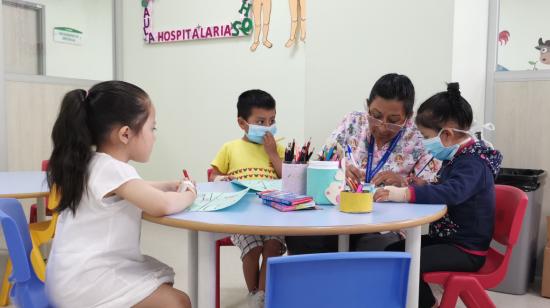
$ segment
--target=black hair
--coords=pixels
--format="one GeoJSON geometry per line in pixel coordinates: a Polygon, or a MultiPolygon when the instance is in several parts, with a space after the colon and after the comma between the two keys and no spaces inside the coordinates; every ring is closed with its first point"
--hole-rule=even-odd
{"type": "Polygon", "coordinates": [[[447,122],[451,121],[456,122],[460,130],[469,130],[473,120],[473,113],[470,105],[461,95],[459,87],[459,83],[449,83],[447,86],[447,91],[441,92],[434,95],[425,101],[418,109],[416,119],[416,124],[439,132],[447,122]]]}
{"type": "Polygon", "coordinates": [[[394,73],[390,73],[385,75],[378,79],[372,88],[368,99],[367,100],[367,104],[368,108],[376,97],[380,97],[389,100],[395,100],[403,102],[406,117],[408,118],[412,117],[415,98],[415,90],[412,82],[407,76],[394,73]]]}
{"type": "Polygon", "coordinates": [[[107,81],[94,85],[88,92],[80,89],[70,91],[63,98],[58,116],[54,125],[51,136],[53,143],[53,149],[47,171],[47,179],[50,187],[56,186],[61,198],[57,210],[60,212],[66,209],[70,209],[74,215],[86,189],[89,175],[88,165],[93,155],[93,146],[98,146],[102,144],[116,125],[128,126],[134,131],[139,133],[148,118],[151,104],[147,93],[135,85],[121,81],[107,81]]]}
{"type": "Polygon", "coordinates": [[[257,89],[253,89],[244,92],[239,96],[237,104],[238,116],[246,120],[250,117],[253,108],[259,108],[268,110],[272,110],[276,108],[276,103],[273,97],[268,93],[262,90],[257,89]]]}

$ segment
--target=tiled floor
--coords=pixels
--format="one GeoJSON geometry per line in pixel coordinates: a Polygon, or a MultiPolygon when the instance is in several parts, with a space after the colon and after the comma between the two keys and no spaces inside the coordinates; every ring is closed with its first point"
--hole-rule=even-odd
{"type": "MultiPolygon", "coordinates": [[[[185,277],[187,270],[187,253],[185,250],[187,238],[187,233],[183,230],[174,229],[162,226],[155,225],[145,222],[143,226],[142,239],[142,249],[144,253],[155,257],[173,267],[176,273],[176,287],[183,290],[187,290],[186,281],[180,277],[185,277]]],[[[221,287],[222,285],[221,295],[222,307],[227,308],[246,308],[245,299],[247,292],[241,270],[240,253],[236,247],[223,247],[221,259],[221,287]]],[[[538,294],[540,289],[535,287],[537,291],[531,290],[528,294],[520,296],[493,292],[489,292],[490,297],[492,298],[497,307],[512,308],[546,308],[550,307],[550,299],[540,297],[538,294]]],[[[0,253],[0,271],[3,271],[6,258],[6,252],[5,250],[0,253]]],[[[441,294],[441,290],[435,290],[436,295],[441,294]]],[[[457,307],[465,307],[461,302],[457,307]]]]}

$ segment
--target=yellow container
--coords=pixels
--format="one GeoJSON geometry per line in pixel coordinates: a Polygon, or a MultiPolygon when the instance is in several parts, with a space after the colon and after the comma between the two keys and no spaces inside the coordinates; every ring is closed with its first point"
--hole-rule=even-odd
{"type": "Polygon", "coordinates": [[[372,212],[373,206],[373,193],[359,193],[342,191],[340,195],[340,211],[348,213],[367,213],[372,212]]]}

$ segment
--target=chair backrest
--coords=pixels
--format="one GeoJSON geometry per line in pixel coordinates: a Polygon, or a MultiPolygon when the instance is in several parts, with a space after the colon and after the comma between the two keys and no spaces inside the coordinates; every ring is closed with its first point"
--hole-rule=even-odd
{"type": "Polygon", "coordinates": [[[503,185],[495,185],[496,198],[495,219],[495,223],[493,239],[503,245],[513,247],[518,240],[527,205],[528,199],[527,195],[519,189],[511,186],[503,185]]]}
{"type": "Polygon", "coordinates": [[[493,235],[493,240],[507,247],[504,253],[492,247],[489,248],[485,263],[482,268],[478,271],[477,278],[485,288],[492,288],[498,285],[505,277],[508,269],[509,262],[512,256],[513,248],[517,241],[520,233],[527,205],[528,199],[527,195],[519,189],[511,186],[503,185],[495,185],[496,198],[495,217],[495,225],[493,235]]]}
{"type": "Polygon", "coordinates": [[[25,282],[31,279],[34,274],[29,257],[31,251],[33,247],[24,213],[20,203],[15,199],[0,199],[0,219],[2,226],[9,253],[13,266],[13,277],[15,278],[15,282],[25,282]]]}
{"type": "Polygon", "coordinates": [[[314,307],[318,308],[331,307],[344,307],[348,308],[363,307],[405,307],[406,301],[410,260],[410,254],[402,252],[351,252],[347,253],[330,253],[268,258],[268,262],[265,303],[267,308],[275,308],[314,307]]]}
{"type": "Polygon", "coordinates": [[[47,208],[50,210],[54,211],[57,207],[59,203],[61,195],[60,194],[58,190],[56,185],[55,184],[50,188],[50,192],[47,199],[47,208]]]}
{"type": "MultiPolygon", "coordinates": [[[[41,171],[42,171],[46,172],[48,168],[49,162],[49,160],[42,160],[41,165],[41,171]]],[[[46,207],[48,207],[49,202],[49,198],[46,198],[45,203],[46,207]]]]}
{"type": "Polygon", "coordinates": [[[13,268],[13,273],[10,279],[12,285],[10,296],[17,307],[28,308],[41,308],[52,307],[45,293],[43,282],[37,277],[31,264],[30,258],[30,254],[33,247],[24,213],[20,203],[15,199],[0,199],[0,220],[13,268]]]}

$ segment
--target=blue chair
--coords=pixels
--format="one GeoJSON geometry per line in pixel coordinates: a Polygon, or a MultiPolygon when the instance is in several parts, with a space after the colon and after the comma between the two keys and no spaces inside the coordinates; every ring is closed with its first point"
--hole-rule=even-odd
{"type": "Polygon", "coordinates": [[[28,308],[33,308],[52,307],[47,298],[44,288],[44,283],[38,279],[35,273],[30,260],[30,255],[33,248],[26,219],[20,203],[15,199],[0,199],[0,220],[10,256],[13,266],[13,273],[9,279],[13,286],[10,292],[10,297],[12,301],[17,307],[28,308]]]}
{"type": "Polygon", "coordinates": [[[383,307],[406,307],[406,302],[410,257],[409,253],[399,252],[349,252],[347,253],[330,253],[290,256],[286,257],[273,257],[268,259],[265,305],[266,308],[298,308],[308,307],[323,308],[344,307],[348,308],[383,307]]]}

